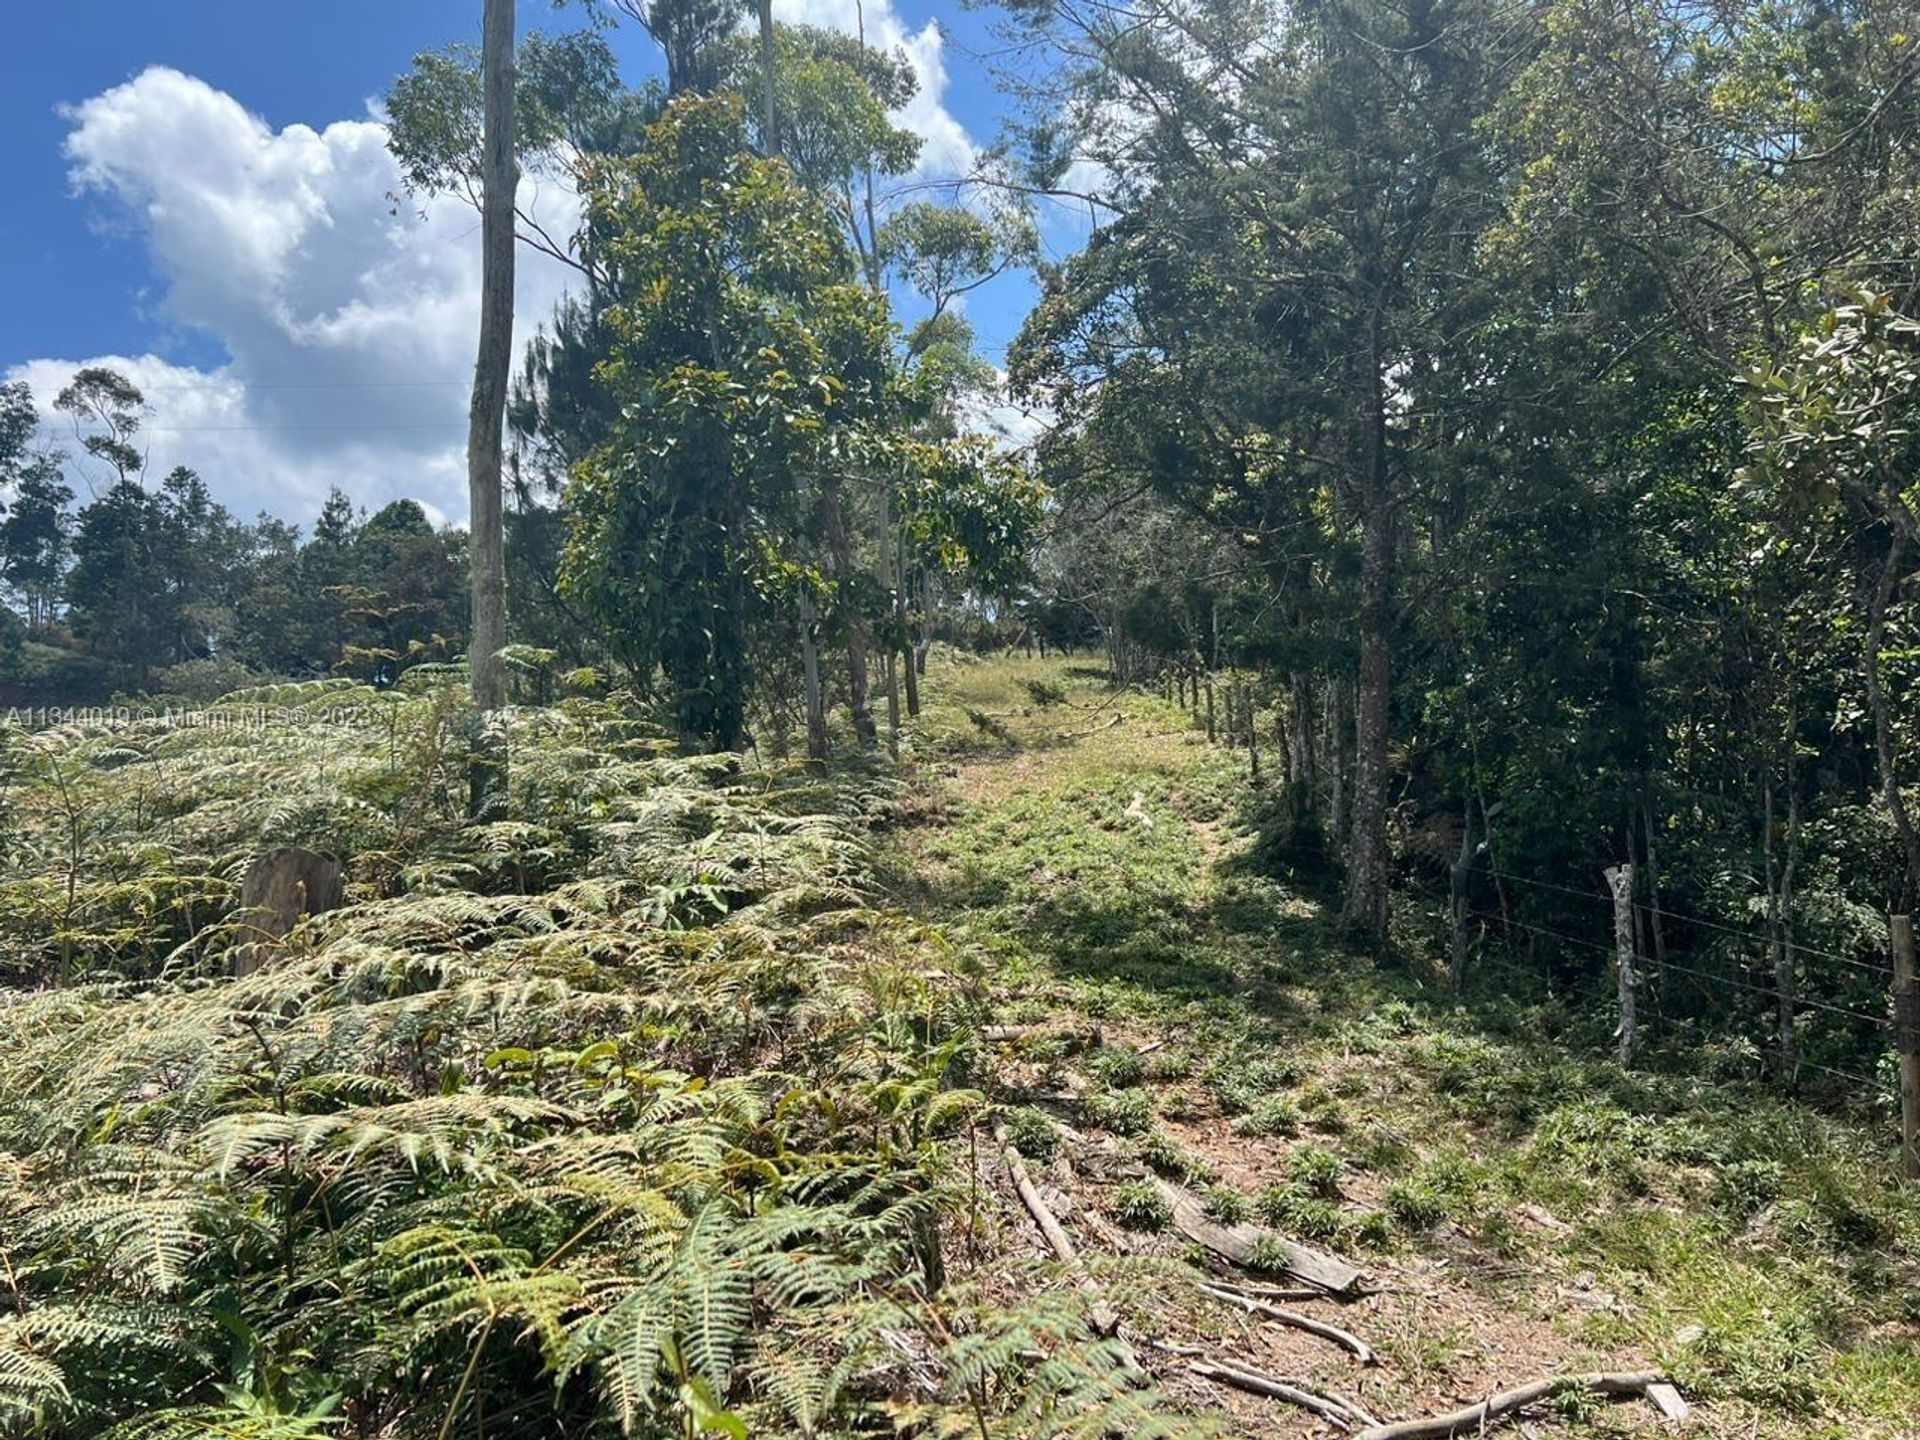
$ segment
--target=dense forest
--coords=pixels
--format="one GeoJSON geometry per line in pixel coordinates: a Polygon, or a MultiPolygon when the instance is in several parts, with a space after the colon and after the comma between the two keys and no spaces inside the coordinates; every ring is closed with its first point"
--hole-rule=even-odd
{"type": "Polygon", "coordinates": [[[1920,882],[1920,10],[1899,0],[1004,0],[992,5],[1005,132],[961,183],[916,185],[915,67],[853,28],[777,23],[769,0],[603,0],[517,37],[512,0],[475,0],[484,40],[420,54],[385,95],[382,123],[410,196],[470,202],[483,261],[464,526],[405,499],[367,513],[345,475],[313,520],[235,516],[193,468],[147,474],[148,396],[111,366],[83,367],[54,395],[0,386],[0,790],[0,1418],[28,1436],[1041,1435],[1631,1433],[1661,1414],[1731,1436],[1920,1435],[1920,1015],[1905,924],[1920,882]],[[968,323],[968,297],[1023,271],[1039,296],[1000,368],[968,323]],[[534,336],[511,337],[516,254],[564,266],[572,288],[534,336]],[[578,227],[559,234],[516,201],[537,182],[579,197],[578,227]],[[624,75],[614,41],[645,36],[656,73],[624,75]],[[991,417],[1013,404],[1044,422],[1016,442],[991,417]],[[1042,238],[1063,212],[1085,235],[1068,254],[1042,238]]]}

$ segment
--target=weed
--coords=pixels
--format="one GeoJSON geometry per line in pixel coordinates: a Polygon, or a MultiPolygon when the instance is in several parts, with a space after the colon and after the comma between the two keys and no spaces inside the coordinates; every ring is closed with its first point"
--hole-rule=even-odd
{"type": "Polygon", "coordinates": [[[1320,1132],[1330,1135],[1345,1135],[1351,1128],[1336,1092],[1330,1087],[1313,1084],[1303,1088],[1299,1095],[1299,1108],[1307,1123],[1320,1132]]]}
{"type": "Polygon", "coordinates": [[[1391,1173],[1403,1170],[1416,1159],[1417,1153],[1405,1137],[1387,1127],[1375,1125],[1353,1153],[1356,1166],[1377,1173],[1391,1173]]]}
{"type": "Polygon", "coordinates": [[[1200,1112],[1200,1108],[1189,1094],[1182,1090],[1174,1089],[1163,1092],[1160,1104],[1161,1113],[1169,1120],[1182,1121],[1196,1118],[1200,1112]]]}
{"type": "Polygon", "coordinates": [[[1191,1051],[1181,1047],[1167,1047],[1152,1053],[1146,1059],[1146,1078],[1159,1083],[1176,1082],[1188,1078],[1194,1071],[1194,1059],[1191,1051]]]}
{"type": "Polygon", "coordinates": [[[1044,1114],[1034,1107],[1020,1107],[1010,1112],[1006,1121],[1007,1139],[1022,1156],[1037,1161],[1050,1161],[1058,1152],[1061,1137],[1058,1127],[1044,1114]]]}
{"type": "Polygon", "coordinates": [[[1297,1147],[1288,1157],[1287,1170],[1290,1180],[1308,1193],[1324,1199],[1338,1199],[1340,1191],[1340,1182],[1346,1171],[1345,1161],[1332,1151],[1316,1145],[1309,1144],[1297,1147]]]}
{"type": "Polygon", "coordinates": [[[1088,1095],[1086,1102],[1088,1116],[1098,1125],[1119,1135],[1137,1135],[1146,1132],[1153,1124],[1155,1114],[1152,1097],[1147,1091],[1135,1088],[1088,1095]]]}
{"type": "Polygon", "coordinates": [[[1404,1178],[1389,1183],[1382,1193],[1382,1201],[1388,1214],[1407,1229],[1418,1231],[1431,1229],[1448,1217],[1449,1203],[1446,1196],[1429,1185],[1413,1178],[1404,1178]]]}
{"type": "Polygon", "coordinates": [[[1257,1198],[1256,1206],[1261,1217],[1266,1223],[1296,1238],[1308,1240],[1333,1241],[1343,1238],[1349,1231],[1348,1220],[1336,1205],[1313,1194],[1294,1181],[1265,1187],[1257,1198]]]}
{"type": "Polygon", "coordinates": [[[1235,1128],[1243,1133],[1256,1135],[1289,1137],[1298,1133],[1301,1118],[1298,1105],[1290,1097],[1282,1095],[1269,1095],[1257,1102],[1250,1111],[1237,1122],[1235,1128]]]}
{"type": "Polygon", "coordinates": [[[1765,1160],[1747,1160],[1732,1163],[1721,1169],[1716,1181],[1714,1203],[1734,1218],[1744,1220],[1774,1202],[1779,1196],[1785,1184],[1786,1174],[1784,1167],[1777,1162],[1765,1160]]]}
{"type": "Polygon", "coordinates": [[[1165,1132],[1154,1127],[1139,1140],[1139,1151],[1145,1162],[1160,1173],[1177,1177],[1190,1182],[1211,1179],[1214,1173],[1211,1163],[1203,1156],[1183,1145],[1165,1132]]]}
{"type": "Polygon", "coordinates": [[[1242,1192],[1223,1184],[1215,1184],[1207,1187],[1204,1193],[1205,1206],[1209,1215],[1223,1224],[1236,1224],[1244,1222],[1250,1217],[1252,1208],[1250,1201],[1242,1192]]]}
{"type": "Polygon", "coordinates": [[[1117,1221],[1127,1229],[1145,1232],[1163,1231],[1172,1219],[1172,1205],[1150,1181],[1135,1181],[1121,1184],[1113,1190],[1110,1207],[1117,1221]]]}
{"type": "Polygon", "coordinates": [[[1108,1047],[1100,1051],[1093,1060],[1092,1068],[1094,1076],[1109,1089],[1123,1089],[1139,1085],[1146,1075],[1146,1062],[1134,1051],[1108,1047]]]}

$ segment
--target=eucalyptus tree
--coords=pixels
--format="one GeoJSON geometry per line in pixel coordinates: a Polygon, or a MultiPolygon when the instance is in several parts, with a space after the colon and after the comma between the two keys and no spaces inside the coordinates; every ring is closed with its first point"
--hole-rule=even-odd
{"type": "MultiPolygon", "coordinates": [[[[144,472],[147,458],[137,442],[147,414],[146,398],[131,380],[109,366],[80,367],[55,397],[54,408],[69,417],[81,449],[112,471],[115,483],[137,483],[144,472]]],[[[98,492],[90,477],[87,483],[98,492]]]]}
{"type": "Polygon", "coordinates": [[[810,25],[776,25],[769,36],[736,35],[717,48],[718,83],[755,99],[749,113],[752,142],[765,153],[779,153],[805,184],[821,193],[846,231],[870,281],[878,285],[881,263],[876,183],[909,174],[920,157],[922,138],[894,118],[918,93],[918,76],[904,53],[869,46],[858,37],[810,25]]]}
{"type": "Polygon", "coordinates": [[[483,89],[480,176],[482,275],[478,345],[470,407],[468,448],[471,587],[470,660],[472,700],[483,714],[505,704],[505,667],[502,655],[507,639],[503,503],[503,433],[512,355],[515,272],[515,215],[519,175],[516,158],[514,71],[515,0],[485,0],[482,64],[483,89]]]}

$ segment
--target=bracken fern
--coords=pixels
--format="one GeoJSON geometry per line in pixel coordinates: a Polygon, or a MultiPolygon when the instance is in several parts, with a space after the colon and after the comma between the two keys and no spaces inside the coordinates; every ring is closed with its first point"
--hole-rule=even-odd
{"type": "Polygon", "coordinates": [[[758,1435],[836,1435],[888,1423],[986,1435],[1168,1434],[1180,1430],[1114,1344],[1090,1336],[1083,1295],[1036,1273],[1030,1304],[1011,1307],[946,1274],[940,1237],[963,1189],[948,1153],[980,1117],[980,1098],[954,1081],[980,1002],[973,958],[875,897],[862,818],[884,804],[884,779],[833,780],[677,753],[626,704],[583,700],[495,717],[509,760],[507,790],[478,822],[466,818],[468,720],[448,677],[414,671],[398,694],[329,681],[232,695],[188,723],[146,721],[4,736],[0,1015],[11,1039],[0,1060],[0,1430],[37,1436],[196,1437],[683,1435],[732,1411],[758,1435]],[[240,875],[263,846],[303,844],[342,859],[349,903],[268,943],[237,907],[240,875]]]}

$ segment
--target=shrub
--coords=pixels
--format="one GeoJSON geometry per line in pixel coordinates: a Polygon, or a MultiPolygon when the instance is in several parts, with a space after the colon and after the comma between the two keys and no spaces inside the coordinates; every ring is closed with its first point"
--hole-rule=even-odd
{"type": "Polygon", "coordinates": [[[1127,1229],[1145,1232],[1158,1232],[1165,1229],[1173,1217],[1171,1204],[1150,1181],[1135,1181],[1120,1184],[1112,1193],[1111,1208],[1117,1221],[1127,1229]]]}
{"type": "Polygon", "coordinates": [[[1140,1135],[1152,1126],[1155,1114],[1151,1095],[1140,1089],[1124,1089],[1102,1094],[1094,1094],[1087,1098],[1087,1113],[1095,1123],[1117,1134],[1124,1135],[1140,1135]]]}

